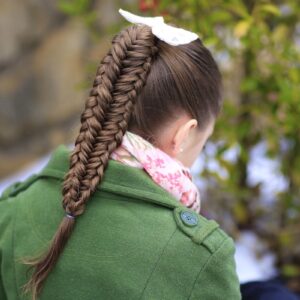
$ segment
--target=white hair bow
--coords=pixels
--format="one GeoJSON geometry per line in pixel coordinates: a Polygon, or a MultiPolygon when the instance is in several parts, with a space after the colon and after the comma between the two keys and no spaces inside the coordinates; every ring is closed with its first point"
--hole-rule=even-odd
{"type": "Polygon", "coordinates": [[[160,39],[169,44],[174,46],[182,44],[186,44],[198,38],[198,36],[196,33],[180,28],[174,27],[165,23],[162,16],[154,17],[144,17],[136,15],[122,9],[119,9],[119,13],[127,20],[132,23],[138,23],[147,25],[152,28],[152,33],[160,39]]]}

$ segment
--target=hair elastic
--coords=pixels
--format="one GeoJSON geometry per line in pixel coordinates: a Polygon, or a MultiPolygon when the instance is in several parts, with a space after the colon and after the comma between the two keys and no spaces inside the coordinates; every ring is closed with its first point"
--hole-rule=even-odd
{"type": "Polygon", "coordinates": [[[69,213],[66,213],[65,215],[66,217],[71,219],[75,219],[75,216],[69,213]]]}

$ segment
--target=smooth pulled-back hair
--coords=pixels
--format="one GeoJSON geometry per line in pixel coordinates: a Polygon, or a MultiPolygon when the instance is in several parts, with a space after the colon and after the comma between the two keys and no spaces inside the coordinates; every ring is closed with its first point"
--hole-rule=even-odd
{"type": "Polygon", "coordinates": [[[30,279],[24,287],[24,292],[32,292],[32,300],[37,298],[48,275],[56,263],[73,231],[77,217],[84,213],[86,204],[102,180],[111,154],[121,143],[126,130],[131,130],[154,144],[159,129],[176,119],[179,113],[183,111],[187,113],[198,121],[198,130],[204,129],[212,118],[216,118],[221,109],[221,76],[217,65],[210,52],[202,43],[200,38],[186,45],[172,46],[160,40],[152,34],[151,28],[145,25],[135,24],[125,28],[113,37],[111,47],[99,65],[93,85],[81,116],[81,127],[75,142],[75,146],[71,153],[69,170],[65,175],[62,190],[62,205],[65,212],[75,218],[66,215],[62,220],[55,234],[48,250],[42,256],[35,259],[23,261],[28,265],[32,267],[33,271],[30,279]]]}

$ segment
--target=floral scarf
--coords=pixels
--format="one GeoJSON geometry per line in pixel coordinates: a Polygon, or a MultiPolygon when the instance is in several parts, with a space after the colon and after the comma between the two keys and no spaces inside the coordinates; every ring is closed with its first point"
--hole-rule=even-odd
{"type": "Polygon", "coordinates": [[[157,184],[169,192],[179,201],[187,207],[192,209],[198,213],[200,213],[200,194],[198,189],[192,180],[192,176],[189,168],[185,167],[180,161],[170,156],[165,152],[156,147],[142,137],[127,130],[123,137],[121,145],[111,153],[110,157],[127,165],[145,170],[157,184]]]}

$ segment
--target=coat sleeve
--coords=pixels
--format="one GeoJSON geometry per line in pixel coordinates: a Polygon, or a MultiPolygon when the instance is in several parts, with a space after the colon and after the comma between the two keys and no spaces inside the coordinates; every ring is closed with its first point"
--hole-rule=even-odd
{"type": "Polygon", "coordinates": [[[202,299],[209,300],[220,300],[224,299],[237,300],[241,300],[240,285],[236,270],[236,264],[234,259],[235,247],[232,237],[227,237],[222,243],[220,247],[215,251],[200,272],[195,282],[190,298],[190,300],[202,299]]]}

